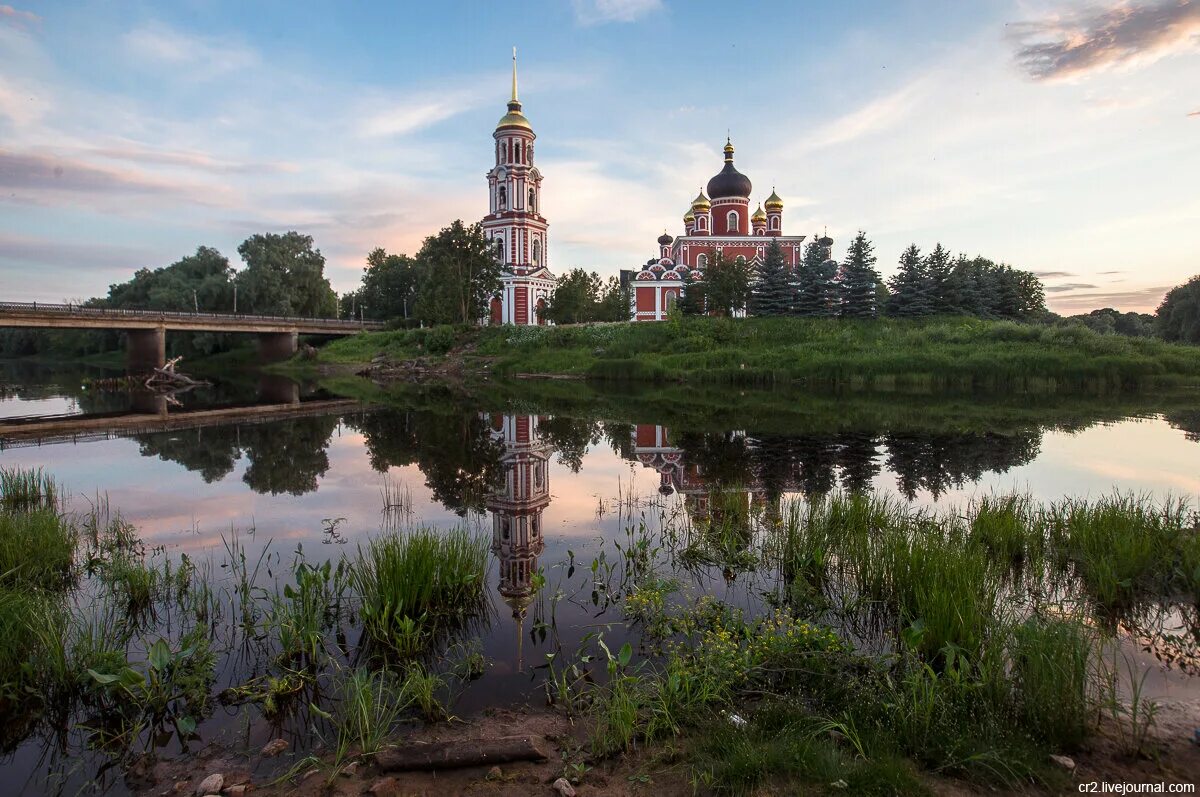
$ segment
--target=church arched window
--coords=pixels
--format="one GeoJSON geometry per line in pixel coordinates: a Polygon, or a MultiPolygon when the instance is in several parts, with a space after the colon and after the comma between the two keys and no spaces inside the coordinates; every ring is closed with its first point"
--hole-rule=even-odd
{"type": "Polygon", "coordinates": [[[735,211],[730,211],[727,215],[727,231],[733,231],[739,229],[739,214],[735,211]]]}
{"type": "Polygon", "coordinates": [[[708,259],[706,255],[702,253],[698,255],[696,262],[696,267],[700,269],[705,268],[708,264],[708,259]]]}
{"type": "Polygon", "coordinates": [[[676,290],[671,289],[666,291],[664,296],[666,309],[669,311],[675,307],[678,299],[678,294],[676,290]]]}
{"type": "Polygon", "coordinates": [[[503,185],[498,188],[498,208],[501,210],[505,210],[507,206],[507,188],[503,185]]]}
{"type": "Polygon", "coordinates": [[[514,161],[521,162],[522,155],[521,152],[521,144],[519,141],[514,144],[514,161]]]}
{"type": "Polygon", "coordinates": [[[770,219],[770,228],[773,230],[778,230],[780,221],[779,216],[772,216],[770,219]]]}
{"type": "Polygon", "coordinates": [[[697,218],[697,228],[700,230],[706,230],[707,226],[707,222],[705,216],[701,216],[697,218]]]}
{"type": "Polygon", "coordinates": [[[536,202],[536,196],[535,189],[531,187],[528,191],[528,211],[532,213],[537,213],[536,202]]]}
{"type": "Polygon", "coordinates": [[[533,242],[532,253],[532,259],[534,266],[540,265],[541,259],[541,244],[540,240],[536,240],[533,242]]]}

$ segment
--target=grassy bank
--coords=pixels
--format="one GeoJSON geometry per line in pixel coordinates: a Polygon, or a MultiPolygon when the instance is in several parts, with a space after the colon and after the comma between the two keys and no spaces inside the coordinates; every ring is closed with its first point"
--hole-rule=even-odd
{"type": "Polygon", "coordinates": [[[1067,386],[1120,387],[1200,381],[1200,349],[1151,340],[1099,334],[1083,327],[1053,327],[969,318],[918,320],[881,319],[865,321],[792,318],[721,319],[690,318],[656,324],[607,324],[591,326],[446,328],[369,333],[331,343],[321,353],[322,361],[334,363],[365,363],[380,355],[396,360],[426,356],[460,358],[469,369],[499,374],[568,375],[615,382],[711,382],[737,384],[803,383],[887,387],[1017,387],[1050,391],[1067,386]]]}

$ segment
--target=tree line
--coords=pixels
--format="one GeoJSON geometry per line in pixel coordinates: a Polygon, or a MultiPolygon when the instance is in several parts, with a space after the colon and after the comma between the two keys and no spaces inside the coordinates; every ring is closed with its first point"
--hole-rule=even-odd
{"type": "Polygon", "coordinates": [[[790,316],[868,318],[879,316],[914,317],[933,315],[971,315],[987,318],[1031,319],[1046,312],[1043,286],[1034,274],[980,257],[953,256],[939,243],[925,256],[914,243],[900,257],[898,272],[885,283],[877,270],[874,246],[863,231],[857,232],[840,264],[831,257],[829,238],[815,236],[806,244],[800,264],[789,269],[778,240],[772,239],[761,262],[751,267],[743,258],[730,259],[717,252],[699,280],[687,279],[680,309],[683,314],[732,315],[743,310],[750,316],[790,316]]]}

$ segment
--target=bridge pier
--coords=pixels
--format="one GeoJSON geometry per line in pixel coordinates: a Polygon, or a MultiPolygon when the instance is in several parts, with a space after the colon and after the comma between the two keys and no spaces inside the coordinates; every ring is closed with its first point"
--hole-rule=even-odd
{"type": "Polygon", "coordinates": [[[298,334],[297,331],[258,333],[258,344],[260,359],[264,362],[271,362],[285,360],[293,356],[298,348],[298,334]]]}
{"type": "Polygon", "coordinates": [[[300,401],[300,387],[299,383],[287,377],[273,374],[262,374],[259,381],[259,398],[261,402],[268,404],[291,404],[298,405],[300,401]]]}
{"type": "Polygon", "coordinates": [[[165,342],[165,326],[149,329],[135,329],[127,330],[127,367],[130,372],[136,373],[147,372],[164,365],[166,361],[165,342]]]}
{"type": "Polygon", "coordinates": [[[132,393],[131,397],[130,408],[132,412],[157,415],[165,418],[168,414],[168,405],[165,395],[160,395],[144,390],[137,390],[132,393]]]}

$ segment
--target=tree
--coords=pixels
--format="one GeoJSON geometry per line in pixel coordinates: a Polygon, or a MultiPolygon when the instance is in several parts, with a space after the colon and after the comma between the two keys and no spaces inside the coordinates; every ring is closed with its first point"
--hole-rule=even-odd
{"type": "Polygon", "coordinates": [[[313,237],[290,231],[282,235],[270,233],[252,235],[239,246],[238,251],[247,267],[236,276],[239,311],[268,315],[301,316],[334,316],[336,309],[336,295],[323,273],[325,260],[320,251],[313,247],[313,237]]]}
{"type": "Polygon", "coordinates": [[[925,258],[923,267],[928,280],[930,301],[934,313],[941,314],[953,312],[952,302],[948,292],[948,284],[952,268],[950,252],[938,242],[935,247],[925,258]]]}
{"type": "Polygon", "coordinates": [[[383,248],[376,248],[367,255],[367,265],[364,269],[361,288],[351,299],[350,314],[354,311],[356,305],[361,305],[365,310],[354,316],[383,320],[400,318],[407,319],[413,314],[418,284],[418,267],[415,260],[403,254],[388,254],[383,248]]]}
{"type": "Polygon", "coordinates": [[[630,320],[630,291],[628,285],[622,285],[620,279],[614,276],[609,278],[600,299],[596,312],[596,320],[613,322],[630,320]]]}
{"type": "Polygon", "coordinates": [[[795,293],[795,314],[804,316],[829,317],[837,314],[839,288],[836,282],[837,264],[831,259],[825,246],[815,236],[806,246],[802,263],[797,271],[795,293]]]}
{"type": "Polygon", "coordinates": [[[889,315],[907,317],[928,315],[933,311],[929,293],[930,285],[924,262],[916,244],[911,244],[901,255],[897,272],[890,281],[891,296],[889,302],[889,315]]]}
{"type": "Polygon", "coordinates": [[[748,314],[755,316],[772,316],[787,315],[791,310],[794,300],[794,290],[791,277],[785,263],[784,254],[777,238],[773,237],[762,261],[755,269],[755,280],[750,292],[748,314]]]}
{"type": "Polygon", "coordinates": [[[706,307],[709,313],[730,316],[735,312],[744,308],[749,297],[750,270],[744,258],[728,259],[718,252],[706,268],[704,274],[706,307]]]}
{"type": "Polygon", "coordinates": [[[705,293],[706,287],[703,278],[697,279],[692,276],[693,271],[684,275],[682,283],[682,294],[677,304],[680,314],[686,316],[703,316],[706,312],[706,300],[705,293]]]}
{"type": "Polygon", "coordinates": [[[1195,276],[1185,283],[1170,290],[1156,310],[1156,327],[1159,333],[1165,340],[1192,343],[1200,343],[1200,276],[1195,276]]]}
{"type": "Polygon", "coordinates": [[[165,267],[155,269],[141,268],[127,282],[110,285],[104,305],[117,308],[180,311],[228,312],[232,309],[233,293],[231,280],[233,273],[227,258],[215,249],[201,246],[195,252],[165,267]]]}
{"type": "Polygon", "coordinates": [[[856,318],[869,318],[877,316],[876,287],[880,280],[879,274],[875,269],[876,258],[873,252],[873,245],[866,237],[865,232],[860,230],[848,248],[846,260],[843,267],[841,315],[856,318]]]}
{"type": "Polygon", "coordinates": [[[543,314],[544,318],[558,324],[568,324],[583,323],[595,320],[599,309],[601,283],[599,275],[594,272],[590,274],[582,268],[576,268],[560,277],[543,314]]]}
{"type": "Polygon", "coordinates": [[[484,236],[480,223],[466,225],[460,220],[455,220],[450,226],[427,238],[416,257],[420,275],[416,313],[425,322],[433,324],[443,323],[474,324],[485,316],[490,298],[500,289],[502,268],[494,244],[484,236]]]}

